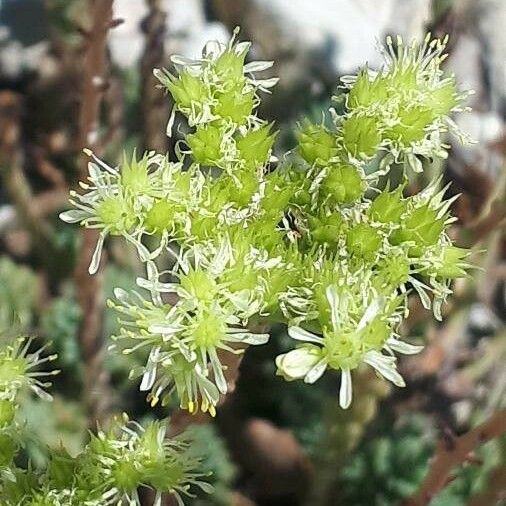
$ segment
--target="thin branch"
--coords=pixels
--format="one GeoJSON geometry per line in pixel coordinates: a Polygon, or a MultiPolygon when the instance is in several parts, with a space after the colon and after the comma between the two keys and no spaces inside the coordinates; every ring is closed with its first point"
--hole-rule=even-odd
{"type": "Polygon", "coordinates": [[[503,465],[492,472],[488,481],[488,485],[484,491],[480,494],[472,497],[466,506],[473,506],[496,505],[502,504],[501,501],[506,501],[506,466],[503,465]]]}
{"type": "Polygon", "coordinates": [[[165,55],[164,42],[166,30],[166,14],[163,9],[161,0],[146,0],[149,11],[147,16],[142,20],[142,28],[145,35],[145,46],[141,61],[141,101],[143,128],[143,147],[147,150],[155,150],[163,153],[167,151],[168,143],[168,138],[166,134],[166,126],[169,116],[166,102],[167,98],[161,89],[157,87],[157,81],[153,74],[153,70],[164,65],[165,55]]]}
{"type": "Polygon", "coordinates": [[[420,506],[429,505],[439,492],[444,489],[451,479],[451,472],[457,466],[465,462],[473,451],[479,446],[506,433],[506,409],[503,409],[494,415],[488,420],[469,432],[459,437],[451,438],[446,438],[438,443],[433,460],[430,465],[429,471],[418,492],[404,503],[405,506],[420,506]]]}
{"type": "MultiPolygon", "coordinates": [[[[84,392],[90,426],[95,426],[96,422],[102,422],[107,415],[110,400],[109,389],[109,378],[103,366],[103,344],[101,339],[103,318],[102,281],[100,273],[92,277],[87,272],[98,237],[96,230],[84,229],[81,231],[82,243],[74,275],[77,295],[82,311],[83,317],[79,331],[79,343],[84,362],[84,392]]],[[[86,46],[82,79],[82,91],[79,121],[79,149],[86,147],[98,151],[100,109],[101,99],[106,86],[106,44],[107,34],[112,22],[112,10],[113,0],[90,0],[91,26],[86,34],[86,46]]],[[[86,180],[88,159],[81,153],[79,168],[80,180],[86,180]]]]}

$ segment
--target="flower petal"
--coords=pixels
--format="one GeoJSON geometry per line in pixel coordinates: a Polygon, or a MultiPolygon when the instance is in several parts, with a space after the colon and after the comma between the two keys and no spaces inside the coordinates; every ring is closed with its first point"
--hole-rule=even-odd
{"type": "Polygon", "coordinates": [[[79,209],[72,209],[60,213],[59,218],[63,221],[67,223],[75,223],[79,222],[89,216],[89,213],[79,209]]]}
{"type": "Polygon", "coordinates": [[[312,342],[320,344],[323,342],[322,338],[300,327],[294,326],[288,328],[288,333],[291,338],[301,341],[306,342],[312,342]]]}
{"type": "Polygon", "coordinates": [[[269,339],[269,334],[258,334],[245,332],[244,334],[238,333],[234,333],[234,337],[237,336],[241,336],[241,341],[248,344],[253,345],[261,345],[267,343],[269,339]]]}
{"type": "Polygon", "coordinates": [[[404,387],[405,383],[401,375],[397,371],[394,357],[387,357],[376,351],[369,351],[364,357],[364,361],[376,370],[381,375],[386,379],[390,381],[397,386],[404,387]]]}
{"type": "Polygon", "coordinates": [[[322,359],[312,368],[309,371],[304,378],[304,382],[311,384],[315,382],[322,376],[325,371],[327,367],[327,360],[322,359]]]}
{"type": "Polygon", "coordinates": [[[284,377],[288,381],[302,378],[307,375],[312,368],[318,363],[321,358],[318,348],[314,347],[314,349],[307,347],[302,347],[276,357],[276,364],[278,368],[278,374],[284,377]]]}
{"type": "Polygon", "coordinates": [[[339,393],[339,403],[342,408],[346,409],[350,406],[352,399],[352,384],[351,373],[349,369],[343,369],[341,372],[341,383],[339,393]]]}
{"type": "Polygon", "coordinates": [[[99,266],[106,233],[105,231],[102,231],[99,236],[92,258],[88,270],[89,274],[95,274],[98,270],[99,266]]]}
{"type": "Polygon", "coordinates": [[[337,292],[335,286],[329,286],[326,290],[326,295],[331,311],[331,317],[332,323],[334,330],[337,330],[339,325],[338,310],[339,300],[337,292]]]}
{"type": "Polygon", "coordinates": [[[358,322],[357,330],[361,330],[374,320],[384,305],[384,297],[376,297],[367,308],[364,313],[359,323],[358,322]]]}
{"type": "Polygon", "coordinates": [[[423,350],[424,346],[418,345],[413,345],[409,343],[391,337],[387,340],[387,344],[391,349],[403,354],[408,355],[416,354],[423,350]]]}

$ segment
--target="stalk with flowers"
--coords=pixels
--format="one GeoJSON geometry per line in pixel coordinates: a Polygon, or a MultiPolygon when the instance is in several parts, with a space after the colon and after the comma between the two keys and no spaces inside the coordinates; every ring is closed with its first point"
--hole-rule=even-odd
{"type": "MultiPolygon", "coordinates": [[[[228,44],[208,43],[197,61],[173,56],[174,71],[155,69],[155,76],[172,97],[173,108],[166,133],[172,135],[176,118],[184,118],[188,130],[176,144],[177,162],[155,152],[125,156],[119,167],[111,167],[90,152],[89,177],[71,197],[72,209],[61,213],[61,219],[101,231],[89,271],[95,274],[107,236],[119,236],[134,247],[145,268],[136,292],[117,289],[109,306],[117,312],[122,329],[113,339],[112,351],[136,355],[140,365],[131,372],[152,405],[165,404],[176,394],[182,409],[215,413],[218,403],[228,390],[223,354],[241,354],[248,345],[264,345],[270,334],[257,330],[275,323],[286,324],[295,349],[276,357],[277,373],[288,381],[316,382],[326,371],[340,373],[339,404],[346,409],[352,401],[352,374],[366,364],[397,387],[405,384],[396,367],[396,354],[417,354],[423,347],[404,341],[398,327],[408,314],[408,296],[413,293],[440,320],[442,304],[451,293],[452,280],[467,273],[469,251],[455,246],[448,235],[451,199],[445,199],[446,189],[438,178],[417,194],[405,195],[409,172],[422,172],[426,161],[447,157],[446,135],[450,132],[467,141],[450,117],[462,109],[467,93],[459,92],[454,79],[441,71],[446,40],[426,38],[421,45],[387,39],[383,67],[376,71],[366,68],[342,80],[338,102],[342,113],[332,107],[319,124],[304,121],[298,129],[296,149],[277,157],[272,153],[277,131],[257,114],[263,92],[268,94],[278,79],[257,77],[273,62],[246,62],[250,43],[236,41],[237,31],[228,44]],[[393,166],[402,173],[399,184],[391,175],[393,166]]],[[[142,483],[161,491],[185,492],[190,482],[206,488],[178,444],[165,443],[159,423],[144,429],[125,421],[111,433],[99,433],[82,455],[85,466],[62,457],[56,464],[76,471],[76,481],[54,493],[79,493],[81,474],[93,470],[101,500],[116,504],[137,504],[136,489],[142,483]]]]}
{"type": "Polygon", "coordinates": [[[444,136],[450,131],[464,141],[468,140],[449,116],[462,108],[467,94],[458,91],[454,78],[441,70],[446,40],[426,38],[421,45],[389,40],[383,50],[385,64],[378,72],[366,68],[342,79],[343,114],[332,108],[321,124],[303,123],[298,132],[296,149],[279,160],[272,155],[276,132],[257,113],[261,93],[268,93],[277,80],[256,77],[273,62],[245,62],[250,43],[235,41],[235,35],[228,44],[208,43],[200,60],[172,57],[176,73],[156,69],[155,74],[175,102],[167,129],[170,136],[176,115],[184,116],[190,130],[175,146],[179,161],[171,163],[165,155],[152,153],[126,160],[115,169],[90,154],[90,177],[82,186],[85,191],[71,196],[74,209],[61,213],[62,220],[100,229],[101,233],[89,272],[97,271],[104,240],[109,235],[119,235],[135,246],[147,274],[137,280],[140,292],[129,293],[119,290],[110,305],[119,312],[123,329],[113,340],[123,353],[138,352],[146,361],[131,376],[142,376],[140,386],[152,404],[166,403],[174,391],[183,409],[214,413],[220,398],[227,390],[221,353],[239,353],[245,346],[265,343],[270,335],[253,331],[263,323],[284,322],[297,347],[276,359],[278,373],[288,381],[301,379],[313,384],[329,369],[341,373],[339,403],[346,409],[352,400],[352,372],[366,363],[398,387],[405,384],[397,371],[395,353],[416,354],[422,347],[401,340],[397,329],[407,314],[407,296],[414,291],[438,319],[454,278],[466,275],[468,251],[453,245],[446,231],[454,220],[448,211],[453,199],[447,199],[438,179],[416,195],[404,196],[409,171],[422,172],[424,161],[448,156],[444,136]],[[388,175],[393,165],[402,167],[401,184],[391,189],[388,175]],[[168,303],[167,294],[175,294],[175,302],[168,303]]]}

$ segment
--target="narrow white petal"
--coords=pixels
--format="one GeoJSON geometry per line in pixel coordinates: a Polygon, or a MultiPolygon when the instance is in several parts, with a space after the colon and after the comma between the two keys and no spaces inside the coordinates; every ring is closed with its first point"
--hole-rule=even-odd
{"type": "Polygon", "coordinates": [[[265,70],[273,66],[273,61],[256,61],[246,64],[244,67],[244,72],[246,73],[255,72],[259,72],[265,70]]]}
{"type": "Polygon", "coordinates": [[[105,232],[101,232],[98,239],[91,261],[88,270],[89,274],[95,274],[98,270],[99,266],[104,242],[106,234],[105,232]]]}
{"type": "Polygon", "coordinates": [[[387,344],[389,347],[398,352],[403,354],[408,355],[416,354],[423,350],[424,346],[420,345],[413,345],[409,343],[391,337],[388,339],[387,344]]]}
{"type": "Polygon", "coordinates": [[[165,323],[153,324],[148,327],[149,332],[153,333],[154,334],[173,334],[177,333],[180,329],[180,325],[175,325],[172,323],[166,322],[168,323],[165,323]]]}
{"type": "Polygon", "coordinates": [[[129,297],[129,295],[127,291],[121,288],[117,287],[116,286],[113,291],[115,298],[122,302],[128,301],[129,297]]]}
{"type": "Polygon", "coordinates": [[[394,357],[387,357],[378,352],[370,351],[364,357],[364,362],[368,363],[372,367],[381,375],[386,379],[390,381],[397,386],[404,387],[405,383],[401,375],[397,371],[394,357]]]}
{"type": "Polygon", "coordinates": [[[172,63],[176,64],[177,65],[181,65],[185,66],[190,65],[190,66],[195,65],[199,63],[199,61],[179,55],[172,55],[170,58],[172,63]]]}
{"type": "Polygon", "coordinates": [[[176,111],[174,106],[172,108],[166,128],[166,133],[167,137],[171,138],[172,136],[172,129],[174,124],[176,111]]]}
{"type": "Polygon", "coordinates": [[[426,309],[430,309],[431,305],[431,300],[429,296],[425,290],[429,290],[429,287],[412,277],[410,277],[409,280],[417,292],[419,296],[423,306],[426,309]]]}
{"type": "Polygon", "coordinates": [[[352,384],[351,373],[349,369],[343,369],[341,373],[341,382],[339,394],[339,403],[342,408],[346,409],[350,406],[352,399],[352,384]]]}
{"type": "Polygon", "coordinates": [[[75,223],[79,222],[89,216],[89,213],[79,209],[73,209],[71,210],[65,211],[59,214],[59,218],[63,221],[67,223],[75,223]]]}
{"type": "Polygon", "coordinates": [[[143,375],[140,387],[140,391],[147,391],[151,389],[155,381],[156,377],[157,364],[160,348],[158,347],[154,347],[151,352],[147,362],[145,371],[143,375]]]}
{"type": "Polygon", "coordinates": [[[323,342],[322,338],[300,327],[294,326],[288,328],[288,333],[290,337],[296,340],[307,342],[312,342],[320,344],[323,342]]]}
{"type": "Polygon", "coordinates": [[[368,324],[372,322],[381,310],[384,305],[384,297],[376,297],[372,302],[367,308],[358,324],[357,329],[358,330],[365,328],[368,324]]]}
{"type": "Polygon", "coordinates": [[[267,343],[269,339],[269,334],[261,334],[247,333],[241,334],[239,333],[235,333],[234,336],[240,336],[242,337],[241,341],[248,344],[253,345],[261,345],[267,343]]]}
{"type": "Polygon", "coordinates": [[[334,330],[337,330],[339,322],[338,313],[339,298],[335,286],[329,286],[326,290],[326,296],[330,306],[331,310],[331,319],[334,330]]]}
{"type": "Polygon", "coordinates": [[[213,372],[216,385],[221,394],[225,394],[227,391],[227,384],[226,380],[224,376],[223,369],[218,357],[215,349],[209,350],[209,356],[211,365],[213,372]]]}
{"type": "Polygon", "coordinates": [[[258,85],[261,88],[266,90],[274,86],[278,83],[279,80],[280,79],[276,77],[274,78],[254,81],[254,84],[258,85]]]}
{"type": "Polygon", "coordinates": [[[321,359],[312,369],[311,368],[304,378],[304,382],[307,383],[311,384],[315,382],[322,376],[325,371],[327,367],[327,363],[326,360],[321,359]]]}

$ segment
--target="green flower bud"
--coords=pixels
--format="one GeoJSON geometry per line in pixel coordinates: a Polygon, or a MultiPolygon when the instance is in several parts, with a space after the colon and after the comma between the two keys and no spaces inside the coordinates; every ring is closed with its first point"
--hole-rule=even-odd
{"type": "Polygon", "coordinates": [[[292,381],[303,378],[311,368],[315,366],[322,358],[322,351],[319,347],[309,344],[305,344],[285,354],[282,354],[276,357],[277,375],[282,377],[286,381],[292,381]]]}
{"type": "Polygon", "coordinates": [[[218,286],[214,278],[207,272],[201,269],[191,270],[188,274],[180,277],[180,282],[181,288],[191,296],[197,299],[203,303],[209,303],[215,298],[218,292],[218,286]]]}
{"type": "Polygon", "coordinates": [[[118,489],[127,493],[136,490],[142,482],[142,475],[139,469],[138,463],[134,460],[120,460],[115,463],[113,468],[111,471],[111,478],[118,489]]]}
{"type": "Polygon", "coordinates": [[[406,210],[406,206],[405,202],[402,198],[402,188],[399,188],[392,192],[384,191],[379,194],[372,203],[368,211],[368,215],[372,220],[383,223],[398,223],[406,210]]]}
{"type": "Polygon", "coordinates": [[[155,202],[146,214],[144,220],[144,224],[148,232],[159,233],[163,231],[172,229],[174,225],[174,218],[179,206],[173,202],[165,200],[160,200],[162,201],[155,202]]]}
{"type": "Polygon", "coordinates": [[[201,104],[208,101],[208,91],[203,81],[200,77],[194,76],[186,71],[180,73],[179,78],[175,78],[165,73],[165,74],[158,73],[157,76],[166,87],[171,94],[176,104],[181,108],[187,109],[191,108],[193,103],[201,104]]]}
{"type": "Polygon", "coordinates": [[[446,246],[442,248],[440,259],[442,265],[436,269],[436,275],[441,278],[449,279],[453,279],[466,276],[466,268],[471,266],[464,260],[469,256],[470,252],[468,249],[451,246],[446,246]]]}
{"type": "Polygon", "coordinates": [[[246,166],[252,167],[256,167],[260,165],[264,165],[268,160],[270,153],[276,134],[269,133],[272,125],[265,125],[258,129],[249,131],[243,136],[236,139],[236,145],[240,155],[240,158],[246,162],[246,166]]]}
{"type": "Polygon", "coordinates": [[[287,287],[293,284],[295,280],[295,273],[293,270],[281,269],[275,269],[268,273],[268,282],[266,286],[266,291],[264,295],[265,308],[263,309],[267,312],[274,312],[279,309],[279,295],[287,289],[287,287]]]}
{"type": "Polygon", "coordinates": [[[361,197],[365,189],[364,183],[357,169],[350,165],[342,165],[336,166],[330,165],[328,174],[323,181],[321,188],[325,196],[329,195],[336,202],[340,204],[348,204],[353,202],[361,197]]]}
{"type": "Polygon", "coordinates": [[[214,108],[214,113],[219,116],[230,120],[236,124],[241,125],[245,123],[252,112],[254,107],[254,92],[243,93],[242,90],[234,89],[224,93],[220,93],[217,97],[218,102],[214,108]]]}
{"type": "Polygon", "coordinates": [[[174,178],[174,186],[176,190],[184,196],[188,195],[190,191],[192,184],[192,173],[189,171],[178,171],[174,178]]]}
{"type": "Polygon", "coordinates": [[[378,289],[384,288],[395,289],[407,282],[410,271],[410,263],[405,254],[395,254],[381,259],[377,266],[377,273],[374,281],[375,285],[378,289]]]}
{"type": "Polygon", "coordinates": [[[381,245],[381,237],[376,229],[365,223],[360,223],[352,228],[347,232],[346,243],[349,251],[351,255],[362,258],[367,261],[372,261],[374,260],[381,245]]]}
{"type": "Polygon", "coordinates": [[[423,139],[426,134],[426,128],[434,121],[435,117],[434,112],[426,106],[414,106],[404,105],[399,108],[398,117],[398,123],[394,126],[388,129],[385,136],[406,146],[423,139]]]}
{"type": "Polygon", "coordinates": [[[121,183],[126,190],[136,194],[147,191],[150,187],[150,183],[148,174],[148,170],[150,161],[146,154],[141,160],[137,160],[135,150],[129,163],[125,154],[121,169],[121,183]]]}
{"type": "Polygon", "coordinates": [[[457,88],[454,79],[452,78],[436,88],[432,89],[428,92],[425,100],[425,104],[432,112],[434,116],[442,116],[448,114],[452,109],[458,105],[460,101],[457,88]]]}
{"type": "Polygon", "coordinates": [[[378,126],[378,120],[376,117],[364,116],[352,116],[345,120],[342,125],[342,141],[345,149],[355,157],[363,157],[368,158],[373,156],[377,151],[382,139],[378,126]]]}
{"type": "Polygon", "coordinates": [[[306,206],[311,204],[311,198],[310,187],[311,183],[308,177],[306,172],[300,172],[292,171],[290,174],[290,179],[294,189],[294,191],[290,201],[291,204],[304,208],[306,206]]]}
{"type": "Polygon", "coordinates": [[[194,161],[203,165],[216,165],[221,160],[222,156],[221,146],[222,140],[222,131],[218,126],[213,125],[198,126],[194,134],[189,134],[186,138],[188,145],[191,150],[194,161]]]}
{"type": "Polygon", "coordinates": [[[316,217],[310,217],[309,221],[311,228],[311,236],[314,241],[321,244],[336,244],[343,226],[343,219],[339,213],[334,213],[328,216],[316,217]]]}
{"type": "Polygon", "coordinates": [[[437,211],[426,204],[412,210],[408,217],[401,224],[401,228],[395,231],[390,238],[390,242],[395,245],[398,245],[408,241],[414,242],[415,246],[410,247],[408,251],[410,256],[419,256],[423,253],[423,249],[429,246],[436,244],[444,229],[444,218],[437,218],[437,211]]]}
{"type": "Polygon", "coordinates": [[[170,491],[184,483],[186,478],[185,473],[185,468],[183,462],[178,459],[180,458],[173,458],[166,461],[148,463],[146,466],[145,473],[148,479],[148,483],[156,490],[165,490],[170,491]]]}
{"type": "MultiPolygon", "coordinates": [[[[20,385],[24,384],[24,378],[27,368],[27,363],[24,357],[10,357],[9,359],[0,361],[0,393],[4,391],[9,391],[10,387],[14,384],[16,389],[20,389],[20,385]]],[[[1,354],[0,358],[3,358],[1,354]]]]}
{"type": "Polygon", "coordinates": [[[258,192],[259,186],[258,176],[254,173],[247,171],[242,171],[238,176],[240,181],[240,185],[233,182],[232,178],[227,177],[226,182],[227,180],[226,186],[230,188],[231,187],[236,186],[231,194],[231,201],[242,207],[247,206],[251,201],[253,195],[258,192]]]}
{"type": "Polygon", "coordinates": [[[387,80],[382,75],[378,75],[375,79],[371,80],[367,69],[360,71],[355,82],[348,95],[347,100],[347,105],[350,110],[357,107],[369,107],[375,103],[384,103],[387,99],[387,80]]]}
{"type": "Polygon", "coordinates": [[[420,90],[419,74],[420,68],[416,63],[409,65],[399,65],[392,68],[389,73],[385,76],[388,82],[392,95],[398,95],[402,94],[407,95],[411,95],[412,93],[420,90]]]}
{"type": "Polygon", "coordinates": [[[244,78],[244,63],[246,55],[246,51],[239,53],[229,49],[221,54],[215,62],[214,65],[214,69],[216,73],[223,81],[233,83],[234,87],[238,81],[242,81],[244,78]]]}
{"type": "Polygon", "coordinates": [[[278,217],[284,213],[295,191],[294,185],[282,178],[278,176],[277,172],[273,172],[267,176],[266,181],[265,195],[261,203],[262,209],[264,209],[268,215],[278,217]]]}
{"type": "Polygon", "coordinates": [[[326,165],[331,158],[337,155],[336,137],[329,132],[323,125],[316,125],[309,122],[305,122],[301,129],[297,132],[298,147],[298,151],[301,157],[311,165],[316,164],[322,166],[326,165]]]}
{"type": "Polygon", "coordinates": [[[51,482],[60,489],[70,487],[74,481],[77,472],[76,467],[77,461],[70,456],[65,449],[60,448],[52,452],[48,466],[48,475],[50,476],[51,482]]]}
{"type": "Polygon", "coordinates": [[[218,226],[218,222],[215,216],[200,216],[193,219],[191,225],[191,235],[200,240],[204,240],[209,238],[213,236],[216,232],[218,226]]]}

